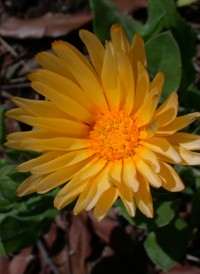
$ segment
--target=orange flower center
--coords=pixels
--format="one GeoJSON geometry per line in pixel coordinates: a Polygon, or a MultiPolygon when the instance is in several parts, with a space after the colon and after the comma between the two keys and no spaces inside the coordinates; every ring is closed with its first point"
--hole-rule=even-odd
{"type": "Polygon", "coordinates": [[[134,154],[134,150],[138,143],[139,131],[133,119],[128,115],[122,111],[116,111],[112,110],[114,111],[109,111],[105,113],[101,113],[97,116],[97,120],[95,124],[90,132],[91,145],[91,149],[93,150],[96,155],[110,161],[119,160],[125,158],[134,154]]]}

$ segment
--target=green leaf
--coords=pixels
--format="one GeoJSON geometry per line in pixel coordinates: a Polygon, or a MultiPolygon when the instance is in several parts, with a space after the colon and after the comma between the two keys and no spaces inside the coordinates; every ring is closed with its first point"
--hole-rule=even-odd
{"type": "Polygon", "coordinates": [[[168,32],[161,33],[148,40],[146,44],[146,50],[148,65],[151,77],[154,77],[158,71],[163,72],[165,76],[165,81],[162,96],[162,100],[166,98],[171,92],[176,91],[179,87],[181,79],[181,59],[178,45],[177,45],[176,41],[170,31],[166,31],[168,32]]]}
{"type": "Polygon", "coordinates": [[[180,7],[187,6],[197,2],[199,0],[177,0],[177,6],[180,7]]]}
{"type": "Polygon", "coordinates": [[[57,210],[53,208],[53,199],[57,193],[58,189],[54,190],[47,194],[41,195],[30,195],[26,197],[22,198],[16,197],[16,189],[21,182],[27,177],[27,174],[17,173],[14,166],[10,164],[5,161],[2,161],[0,169],[0,256],[10,255],[11,253],[16,252],[23,248],[35,243],[36,239],[42,234],[43,234],[53,217],[57,214],[57,210]]]}
{"type": "Polygon", "coordinates": [[[6,164],[0,168],[0,200],[4,200],[15,201],[16,199],[16,189],[18,185],[8,176],[12,173],[15,172],[15,168],[13,165],[9,164],[6,164]]]}
{"type": "Polygon", "coordinates": [[[191,234],[191,230],[185,221],[179,218],[178,218],[169,225],[159,229],[154,232],[150,232],[147,237],[144,243],[145,250],[150,258],[156,266],[160,268],[164,271],[167,271],[179,261],[184,254],[191,234]]]}
{"type": "Polygon", "coordinates": [[[151,230],[168,225],[173,219],[178,209],[180,204],[180,200],[179,199],[175,200],[165,200],[161,198],[163,200],[159,201],[154,201],[154,212],[155,210],[154,216],[152,219],[148,218],[144,215],[138,210],[137,209],[136,216],[132,218],[128,213],[121,200],[117,200],[117,206],[119,207],[122,214],[127,221],[131,224],[138,227],[145,229],[151,230]]]}
{"type": "MultiPolygon", "coordinates": [[[[183,98],[190,84],[194,81],[195,73],[194,68],[192,62],[192,58],[194,57],[195,53],[195,49],[196,33],[192,27],[181,17],[177,10],[174,0],[159,0],[159,1],[163,6],[166,12],[166,16],[164,17],[163,24],[163,30],[167,29],[171,30],[179,46],[181,54],[182,60],[182,79],[180,89],[181,87],[181,94],[183,98]]],[[[172,71],[175,68],[172,64],[171,68],[173,68],[172,71]]],[[[152,0],[152,6],[154,1],[152,0]]]]}
{"type": "Polygon", "coordinates": [[[48,229],[50,220],[44,219],[40,222],[21,220],[17,218],[12,217],[8,217],[1,222],[0,233],[0,248],[1,246],[4,248],[0,249],[0,255],[2,256],[6,254],[7,255],[26,247],[32,245],[40,235],[48,229]]]}
{"type": "Polygon", "coordinates": [[[7,253],[4,246],[2,242],[0,240],[0,256],[7,256],[7,253]]]}
{"type": "Polygon", "coordinates": [[[4,106],[0,106],[0,144],[3,145],[5,143],[6,139],[6,130],[4,118],[5,108],[4,106]]]}
{"type": "Polygon", "coordinates": [[[135,32],[141,32],[143,28],[142,24],[138,21],[126,16],[118,10],[114,4],[109,0],[89,0],[90,4],[94,17],[93,22],[93,26],[94,32],[99,38],[103,43],[106,40],[110,40],[110,28],[113,24],[117,23],[122,25],[124,28],[129,40],[131,40],[135,32]]]}
{"type": "Polygon", "coordinates": [[[148,3],[147,9],[148,13],[148,17],[147,21],[141,30],[140,34],[146,39],[144,40],[148,40],[150,37],[155,35],[161,31],[162,31],[163,27],[163,21],[166,15],[166,11],[164,5],[159,1],[161,0],[149,0],[148,3]]]}

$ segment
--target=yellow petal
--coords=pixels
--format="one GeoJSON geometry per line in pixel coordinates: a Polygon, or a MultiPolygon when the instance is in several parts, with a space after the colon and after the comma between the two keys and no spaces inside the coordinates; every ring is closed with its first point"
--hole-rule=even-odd
{"type": "Polygon", "coordinates": [[[149,75],[146,69],[142,63],[138,62],[137,65],[138,70],[138,74],[136,84],[136,91],[135,95],[134,110],[132,110],[136,113],[137,109],[138,111],[144,103],[147,97],[147,96],[149,89],[150,82],[149,75]]]}
{"type": "Polygon", "coordinates": [[[37,193],[45,193],[59,186],[64,183],[65,183],[77,174],[80,170],[84,168],[84,167],[90,160],[91,159],[87,159],[83,161],[73,165],[60,169],[45,176],[41,180],[37,185],[36,187],[37,193]]]}
{"type": "Polygon", "coordinates": [[[111,28],[110,33],[112,44],[114,48],[115,51],[121,51],[128,52],[130,49],[130,44],[125,33],[123,29],[120,25],[116,24],[113,24],[111,28]]]}
{"type": "Polygon", "coordinates": [[[184,162],[180,164],[193,165],[200,165],[200,153],[190,151],[182,147],[179,147],[179,151],[182,158],[184,162]]]}
{"type": "Polygon", "coordinates": [[[144,42],[142,38],[139,34],[136,33],[133,38],[132,44],[131,47],[131,51],[135,58],[135,60],[140,62],[145,66],[147,66],[147,63],[145,49],[144,42]]]}
{"type": "Polygon", "coordinates": [[[89,181],[89,179],[94,177],[95,176],[100,172],[101,172],[107,163],[108,162],[102,159],[95,159],[95,158],[88,162],[88,163],[84,168],[84,169],[77,174],[70,182],[70,185],[68,184],[61,189],[58,195],[60,196],[64,196],[68,195],[69,189],[70,191],[71,184],[76,184],[76,182],[85,181],[85,180],[89,181]]]}
{"type": "Polygon", "coordinates": [[[108,163],[106,167],[93,179],[92,179],[91,183],[92,183],[89,191],[85,199],[85,209],[87,210],[91,210],[96,204],[99,198],[103,192],[110,188],[110,184],[108,180],[108,172],[110,168],[110,163],[108,163]]]}
{"type": "Polygon", "coordinates": [[[135,195],[135,200],[138,207],[142,213],[146,216],[150,218],[152,218],[154,214],[153,211],[153,203],[151,194],[149,185],[146,179],[141,175],[140,174],[138,178],[140,182],[140,185],[138,191],[135,195]]]}
{"type": "Polygon", "coordinates": [[[184,189],[184,185],[181,179],[177,173],[171,166],[164,162],[161,162],[161,167],[160,176],[162,180],[162,185],[165,189],[169,191],[174,192],[180,191],[184,189]]]}
{"type": "Polygon", "coordinates": [[[134,75],[133,72],[132,65],[129,58],[127,54],[123,52],[118,52],[116,57],[118,73],[118,76],[120,80],[121,84],[121,89],[123,89],[124,96],[125,97],[121,99],[124,101],[124,108],[125,110],[128,114],[132,112],[134,104],[135,83],[134,75]]]}
{"type": "Polygon", "coordinates": [[[63,60],[52,54],[48,52],[41,52],[36,55],[36,58],[40,65],[47,70],[56,73],[65,77],[69,79],[74,82],[76,82],[76,80],[73,76],[72,74],[63,60]]]}
{"type": "Polygon", "coordinates": [[[119,108],[121,100],[121,94],[119,86],[119,82],[117,72],[116,61],[113,53],[113,49],[111,43],[107,43],[104,58],[101,76],[101,78],[105,93],[110,107],[113,108],[113,107],[117,109],[119,108]]]}
{"type": "Polygon", "coordinates": [[[159,188],[161,185],[161,179],[159,177],[146,162],[143,161],[139,156],[135,154],[133,158],[137,171],[142,174],[153,187],[159,188]]]}
{"type": "Polygon", "coordinates": [[[153,137],[153,138],[148,139],[148,141],[141,141],[141,145],[143,145],[151,150],[156,153],[166,156],[170,159],[177,163],[180,163],[181,159],[181,158],[179,154],[167,140],[166,138],[157,137],[153,137]]]}
{"type": "MultiPolygon", "coordinates": [[[[6,146],[22,150],[28,150],[42,152],[53,150],[60,151],[65,151],[81,149],[90,147],[90,141],[86,139],[60,137],[48,139],[34,138],[34,134],[32,138],[26,138],[26,135],[21,134],[18,136],[22,136],[22,137],[21,141],[17,136],[17,140],[15,137],[9,137],[10,140],[6,143],[5,144],[6,146]]],[[[48,137],[51,136],[50,133],[48,137]]],[[[23,133],[27,133],[25,132],[20,132],[23,133]]]]}
{"type": "Polygon", "coordinates": [[[136,177],[136,170],[134,162],[132,158],[130,157],[123,159],[123,175],[122,177],[124,182],[133,192],[137,192],[137,191],[139,187],[139,183],[136,177]]]}
{"type": "Polygon", "coordinates": [[[81,39],[84,43],[86,46],[90,56],[91,61],[95,69],[99,76],[101,75],[103,61],[105,50],[103,46],[97,37],[92,33],[86,30],[80,30],[79,35],[81,39]]]}
{"type": "Polygon", "coordinates": [[[79,214],[83,209],[87,210],[91,210],[96,204],[99,198],[103,192],[110,188],[110,184],[108,180],[108,171],[110,168],[110,164],[108,164],[102,171],[93,178],[91,178],[88,184],[84,190],[81,194],[74,208],[74,214],[79,214]]]}
{"type": "Polygon", "coordinates": [[[89,128],[88,126],[82,123],[70,120],[64,119],[49,118],[37,117],[26,116],[24,115],[25,116],[15,117],[16,121],[17,120],[32,126],[35,127],[54,131],[66,134],[70,137],[84,137],[88,136],[89,128]]]}
{"type": "Polygon", "coordinates": [[[69,166],[76,164],[86,159],[87,159],[93,155],[92,151],[89,149],[84,149],[82,150],[74,151],[66,153],[65,154],[46,162],[32,168],[31,171],[32,174],[46,174],[63,168],[69,166]]]}
{"type": "Polygon", "coordinates": [[[157,73],[157,74],[152,82],[150,83],[149,92],[144,100],[144,101],[141,106],[136,113],[135,112],[134,118],[136,118],[138,127],[141,127],[149,123],[153,116],[157,107],[160,96],[164,82],[164,77],[162,73],[157,73]]]}
{"type": "Polygon", "coordinates": [[[200,117],[200,112],[196,112],[194,113],[189,114],[181,116],[180,116],[176,118],[169,124],[163,127],[160,127],[158,131],[158,134],[163,135],[170,135],[183,128],[187,126],[193,122],[200,117]]]}
{"type": "Polygon", "coordinates": [[[21,197],[32,193],[36,192],[36,187],[37,185],[43,177],[44,176],[36,175],[33,175],[29,176],[26,180],[21,183],[17,189],[17,196],[21,197]]]}
{"type": "Polygon", "coordinates": [[[134,194],[127,186],[123,181],[118,187],[119,195],[130,216],[134,217],[136,212],[136,209],[134,199],[134,194]]]}
{"type": "MultiPolygon", "coordinates": [[[[66,195],[63,195],[65,196],[58,194],[60,193],[59,191],[54,200],[54,206],[59,210],[63,208],[69,204],[79,196],[85,188],[88,183],[88,180],[85,180],[81,181],[77,180],[72,182],[70,181],[66,184],[65,189],[67,186],[68,190],[68,191],[66,195]]],[[[62,192],[62,189],[61,190],[62,192]]]]}
{"type": "Polygon", "coordinates": [[[63,59],[65,61],[74,77],[76,78],[79,84],[87,96],[92,100],[94,104],[100,107],[100,108],[107,109],[107,105],[106,100],[104,96],[103,91],[100,85],[92,68],[92,67],[84,56],[75,48],[66,42],[59,41],[53,43],[53,49],[59,57],[63,59]]]}
{"type": "Polygon", "coordinates": [[[61,152],[53,151],[49,151],[35,158],[25,162],[17,166],[17,168],[16,168],[18,172],[28,172],[33,168],[36,166],[39,166],[60,156],[64,154],[61,152]]]}
{"type": "MultiPolygon", "coordinates": [[[[93,103],[92,102],[89,97],[85,94],[78,84],[75,83],[69,79],[58,74],[54,73],[50,71],[39,69],[41,70],[38,70],[33,73],[29,74],[28,78],[32,81],[36,82],[40,82],[56,91],[55,92],[55,94],[50,94],[53,96],[52,99],[53,101],[55,98],[55,96],[62,101],[62,98],[65,101],[68,97],[74,101],[75,101],[89,112],[93,113],[94,109],[93,103]]],[[[44,92],[43,96],[48,97],[48,95],[44,89],[44,92]]],[[[61,101],[61,107],[62,105],[66,111],[66,106],[64,107],[62,102],[61,101]]]]}
{"type": "Polygon", "coordinates": [[[136,154],[138,154],[143,160],[149,164],[156,173],[159,173],[160,169],[160,164],[157,156],[153,151],[146,147],[142,146],[138,146],[135,150],[136,154]]]}
{"type": "Polygon", "coordinates": [[[122,179],[122,161],[120,160],[116,160],[118,161],[114,161],[108,173],[108,179],[112,187],[113,186],[117,186],[121,183],[122,179]]]}
{"type": "Polygon", "coordinates": [[[169,96],[164,102],[157,110],[154,117],[158,120],[159,126],[160,127],[161,127],[165,126],[169,124],[174,120],[177,115],[178,109],[178,98],[177,93],[173,92],[169,95],[169,96]]]}
{"type": "MultiPolygon", "coordinates": [[[[34,116],[51,117],[58,118],[69,118],[69,115],[68,115],[57,108],[52,102],[46,101],[36,100],[32,100],[14,97],[12,100],[15,104],[16,105],[21,108],[21,114],[19,115],[26,114],[30,114],[34,116]]],[[[14,114],[12,111],[11,112],[14,114]]]]}
{"type": "Polygon", "coordinates": [[[95,159],[93,159],[87,163],[76,175],[72,179],[72,180],[67,183],[58,193],[54,201],[54,206],[55,204],[56,208],[61,209],[71,202],[82,193],[87,186],[87,184],[89,188],[89,180],[95,175],[104,167],[105,163],[104,161],[98,161],[95,159]]]}
{"type": "Polygon", "coordinates": [[[174,134],[167,137],[167,140],[173,145],[179,145],[184,148],[188,150],[200,150],[200,136],[198,135],[191,134],[180,132],[178,132],[174,134]]]}
{"type": "Polygon", "coordinates": [[[57,93],[56,90],[40,82],[31,82],[31,87],[38,92],[49,99],[60,109],[66,113],[74,118],[86,123],[92,123],[94,119],[92,115],[88,111],[75,101],[68,97],[64,95],[60,94],[57,93]]]}
{"type": "Polygon", "coordinates": [[[98,200],[95,207],[94,211],[94,215],[98,221],[100,221],[104,218],[108,211],[112,206],[116,200],[118,196],[118,192],[116,188],[112,188],[112,187],[110,188],[104,192],[102,194],[98,200]]]}

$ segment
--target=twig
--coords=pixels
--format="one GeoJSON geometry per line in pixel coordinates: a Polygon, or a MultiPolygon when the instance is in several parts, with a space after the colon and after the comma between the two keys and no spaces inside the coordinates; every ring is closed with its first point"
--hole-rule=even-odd
{"type": "MultiPolygon", "coordinates": [[[[1,37],[0,38],[0,43],[9,51],[11,55],[15,57],[17,59],[19,56],[17,52],[1,37]]],[[[28,70],[26,71],[31,71],[31,69],[24,60],[20,60],[20,63],[28,70]]]]}
{"type": "Polygon", "coordinates": [[[51,269],[53,273],[54,274],[59,274],[59,273],[57,269],[49,257],[47,252],[44,246],[41,241],[38,241],[37,244],[38,248],[42,254],[43,258],[44,256],[45,266],[49,266],[51,269]]]}
{"type": "Polygon", "coordinates": [[[26,83],[20,83],[5,85],[0,85],[0,89],[2,90],[6,90],[20,88],[25,88],[30,87],[30,83],[28,82],[24,82],[26,83]]]}
{"type": "Polygon", "coordinates": [[[200,263],[200,258],[197,257],[189,254],[187,255],[186,256],[187,260],[192,261],[198,263],[200,263]]]}

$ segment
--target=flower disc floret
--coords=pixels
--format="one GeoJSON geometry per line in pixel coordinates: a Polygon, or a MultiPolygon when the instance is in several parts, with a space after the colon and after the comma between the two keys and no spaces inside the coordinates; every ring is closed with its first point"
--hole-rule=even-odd
{"type": "Polygon", "coordinates": [[[110,161],[119,160],[134,155],[134,150],[138,144],[139,130],[136,125],[132,117],[122,111],[107,111],[109,112],[99,114],[97,120],[90,133],[91,143],[91,147],[94,153],[98,156],[110,161]]]}

